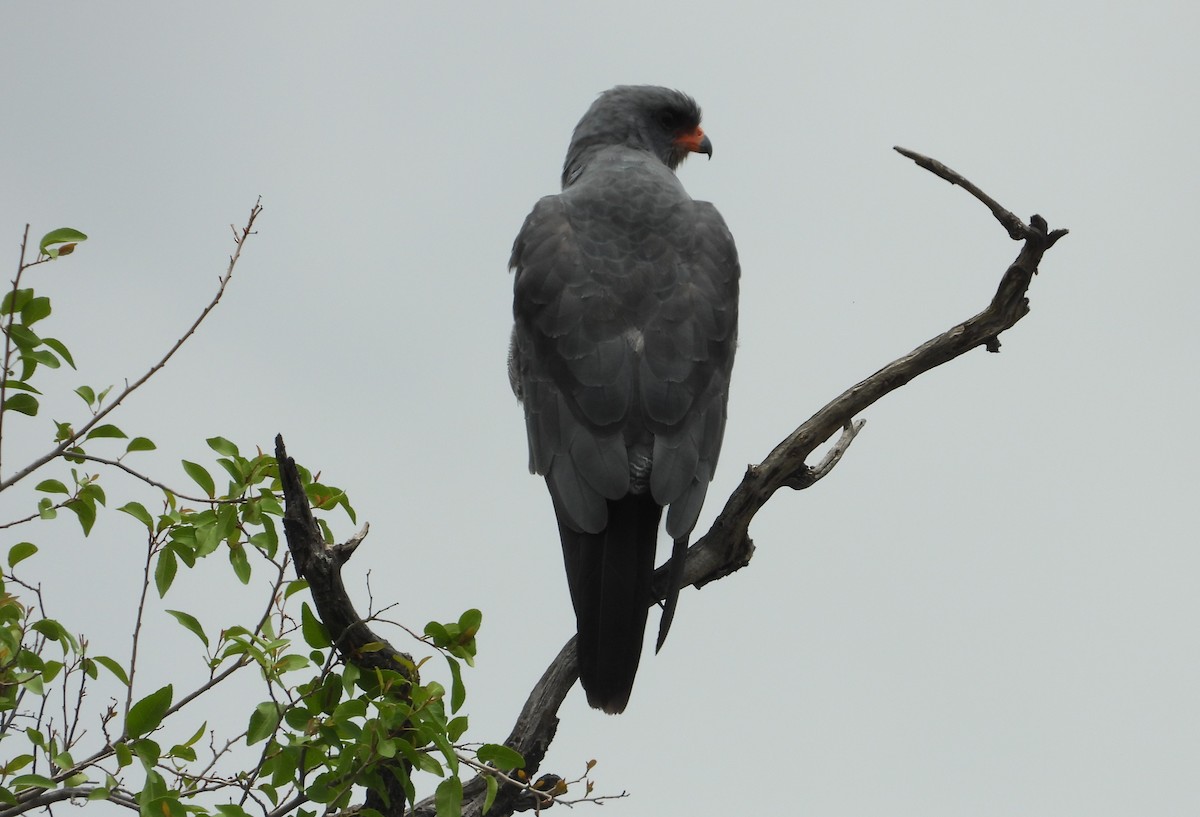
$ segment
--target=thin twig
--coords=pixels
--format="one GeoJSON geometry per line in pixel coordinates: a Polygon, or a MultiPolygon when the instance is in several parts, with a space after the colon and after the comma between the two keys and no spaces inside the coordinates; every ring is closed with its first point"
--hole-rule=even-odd
{"type": "Polygon", "coordinates": [[[137,380],[128,386],[105,408],[98,412],[87,422],[49,452],[41,456],[6,480],[0,482],[0,492],[8,488],[36,471],[49,462],[61,456],[134,392],[143,385],[164,366],[193,334],[220,301],[231,278],[249,236],[255,234],[252,228],[262,209],[260,198],[252,208],[247,223],[240,231],[235,231],[235,248],[225,272],[219,280],[219,287],[213,298],[192,324],[159,361],[137,380]]]}
{"type": "Polygon", "coordinates": [[[79,459],[112,466],[152,486],[167,492],[182,500],[202,504],[238,504],[245,501],[244,496],[225,499],[205,497],[197,497],[184,494],[133,469],[118,460],[85,454],[72,454],[72,459],[79,459]]]}
{"type": "MultiPolygon", "coordinates": [[[[4,338],[3,369],[0,373],[0,406],[4,405],[7,395],[8,382],[11,368],[13,345],[11,329],[15,322],[17,313],[15,308],[17,295],[21,278],[26,266],[25,260],[30,226],[27,222],[24,228],[17,272],[12,282],[10,293],[12,310],[4,324],[4,338]]],[[[0,455],[2,454],[4,412],[0,411],[0,455]]],[[[0,474],[2,474],[2,455],[0,457],[0,474]]]]}
{"type": "MultiPolygon", "coordinates": [[[[39,511],[18,519],[6,523],[0,524],[0,529],[4,529],[14,527],[41,518],[43,512],[39,511]]],[[[56,511],[61,509],[78,497],[73,496],[50,507],[50,510],[56,511]]]]}
{"type": "MultiPolygon", "coordinates": [[[[150,575],[153,558],[157,550],[153,532],[147,534],[147,554],[143,569],[143,581],[136,613],[134,630],[132,636],[132,643],[126,694],[126,705],[125,709],[127,713],[131,710],[133,702],[134,684],[141,630],[145,611],[145,605],[151,580],[150,575]]],[[[126,737],[123,731],[122,740],[126,737]]]]}

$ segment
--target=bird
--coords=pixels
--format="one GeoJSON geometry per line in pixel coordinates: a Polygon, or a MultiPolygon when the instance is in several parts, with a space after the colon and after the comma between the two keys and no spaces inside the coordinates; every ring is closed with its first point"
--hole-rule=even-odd
{"type": "Polygon", "coordinates": [[[675,171],[692,152],[712,156],[712,142],[700,126],[701,112],[695,100],[680,91],[654,86],[617,86],[600,94],[575,126],[563,166],[560,192],[537,200],[514,241],[510,262],[514,275],[513,328],[508,358],[510,384],[524,410],[531,473],[545,477],[556,517],[576,624],[579,677],[590,706],[614,715],[626,709],[640,660],[649,608],[656,600],[651,586],[659,526],[666,507],[665,528],[674,545],[656,649],[661,649],[673,618],[688,543],[718,461],[726,423],[730,378],[736,349],[740,268],[733,236],[713,204],[690,198],[675,171]]]}

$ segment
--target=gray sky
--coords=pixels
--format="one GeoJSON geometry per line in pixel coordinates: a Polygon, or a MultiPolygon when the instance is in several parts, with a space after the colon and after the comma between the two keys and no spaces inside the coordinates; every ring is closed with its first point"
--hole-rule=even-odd
{"type": "MultiPolygon", "coordinates": [[[[511,241],[534,200],[554,190],[571,129],[597,92],[618,83],[669,84],[697,97],[716,155],[680,168],[690,193],[717,204],[737,239],[743,263],[742,331],[723,458],[699,527],[703,530],[746,467],[839,391],[984,306],[1017,249],[981,205],[890,151],[896,143],[942,159],[1023,217],[1037,211],[1072,234],[1049,253],[1031,290],[1032,311],[993,356],[979,350],[916,381],[868,411],[866,430],[834,474],[809,492],[777,495],[751,527],[758,551],[750,567],[700,592],[685,591],[668,647],[644,662],[626,715],[593,713],[575,690],[545,768],[571,777],[592,757],[600,791],[632,793],[605,814],[1195,815],[1200,809],[1200,664],[1194,511],[1198,445],[1195,335],[1198,18],[1192,3],[1006,3],[686,4],[678,2],[456,6],[452,15],[425,4],[40,4],[10,1],[1,10],[0,230],[11,270],[21,227],[77,226],[92,236],[80,253],[32,282],[55,298],[54,332],[71,345],[83,374],[54,374],[61,391],[140,376],[210,297],[231,245],[228,230],[262,194],[265,211],[226,300],[199,335],[115,422],[158,441],[157,473],[186,486],[176,460],[206,457],[202,438],[220,433],[250,450],[282,430],[294,456],[348,490],[373,532],[353,563],[352,584],[369,569],[375,602],[415,627],[475,605],[485,612],[478,667],[468,675],[473,736],[498,741],[573,625],[549,499],[541,481],[527,475],[523,422],[504,375],[512,280],[505,268],[511,241]]],[[[67,578],[107,582],[77,626],[124,626],[140,549],[129,523],[115,520],[61,559],[67,578]]],[[[50,418],[25,423],[12,449],[43,450],[50,418]]],[[[239,591],[221,583],[222,604],[189,608],[213,623],[239,591]]],[[[106,475],[111,497],[137,495],[136,485],[106,475]]]]}

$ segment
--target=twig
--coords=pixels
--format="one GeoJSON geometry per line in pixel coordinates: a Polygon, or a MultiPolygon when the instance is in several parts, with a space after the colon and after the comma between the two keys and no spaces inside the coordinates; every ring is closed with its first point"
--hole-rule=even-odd
{"type": "MultiPolygon", "coordinates": [[[[1042,230],[1040,234],[1035,224],[1027,225],[1013,213],[1002,206],[979,188],[960,174],[934,159],[895,145],[894,150],[951,184],[961,187],[988,207],[1013,240],[1041,239],[1047,242],[1043,249],[1048,249],[1060,238],[1070,232],[1065,229],[1056,230],[1047,234],[1042,230]]],[[[1040,217],[1034,216],[1030,222],[1036,222],[1040,217]]]]}
{"type": "Polygon", "coordinates": [[[129,385],[105,408],[96,413],[92,418],[49,452],[41,456],[6,480],[0,481],[0,492],[8,488],[36,471],[49,462],[61,456],[134,392],[165,366],[174,355],[191,336],[220,301],[229,282],[248,238],[254,234],[253,226],[262,209],[260,198],[252,208],[246,225],[239,231],[235,230],[235,248],[225,272],[219,280],[219,287],[213,298],[187,330],[171,347],[164,356],[136,381],[129,385]]]}
{"type": "MultiPolygon", "coordinates": [[[[135,617],[135,624],[132,636],[132,643],[126,691],[125,713],[131,710],[133,702],[134,685],[141,630],[144,618],[146,600],[151,581],[150,574],[154,555],[157,551],[154,535],[151,531],[147,536],[147,554],[143,570],[143,581],[135,617]]],[[[123,731],[121,738],[127,737],[123,731]]]]}
{"type": "Polygon", "coordinates": [[[114,467],[152,486],[167,492],[182,500],[199,504],[238,504],[244,502],[244,497],[238,497],[227,499],[191,496],[177,491],[166,485],[129,467],[119,460],[84,454],[72,454],[72,459],[86,460],[114,467]]]}
{"type": "MultiPolygon", "coordinates": [[[[16,320],[15,304],[21,278],[27,266],[25,260],[30,226],[27,222],[24,229],[20,247],[20,252],[17,272],[12,282],[10,293],[13,308],[4,324],[4,336],[3,369],[0,373],[0,406],[4,405],[7,395],[8,381],[11,368],[13,345],[11,334],[11,328],[16,320]]],[[[0,454],[2,452],[4,412],[0,410],[0,454]]],[[[0,474],[2,474],[2,458],[0,458],[0,474]]]]}

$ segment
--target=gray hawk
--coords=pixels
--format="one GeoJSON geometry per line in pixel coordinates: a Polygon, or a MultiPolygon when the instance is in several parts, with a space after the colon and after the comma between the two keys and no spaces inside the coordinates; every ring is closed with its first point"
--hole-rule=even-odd
{"type": "Polygon", "coordinates": [[[673,171],[691,151],[712,155],[711,142],[700,127],[700,108],[687,94],[657,86],[619,86],[601,94],[575,127],[562,172],[562,192],[538,200],[515,240],[510,265],[515,273],[509,380],[525,411],[530,471],[545,477],[557,519],[576,622],[580,677],[590,705],[613,714],[625,710],[638,666],[649,606],[658,528],[666,506],[666,532],[673,541],[670,580],[657,644],[661,648],[673,615],[685,551],[716,466],[726,423],[728,391],[737,338],[739,263],[731,232],[712,204],[691,199],[673,171]]]}

